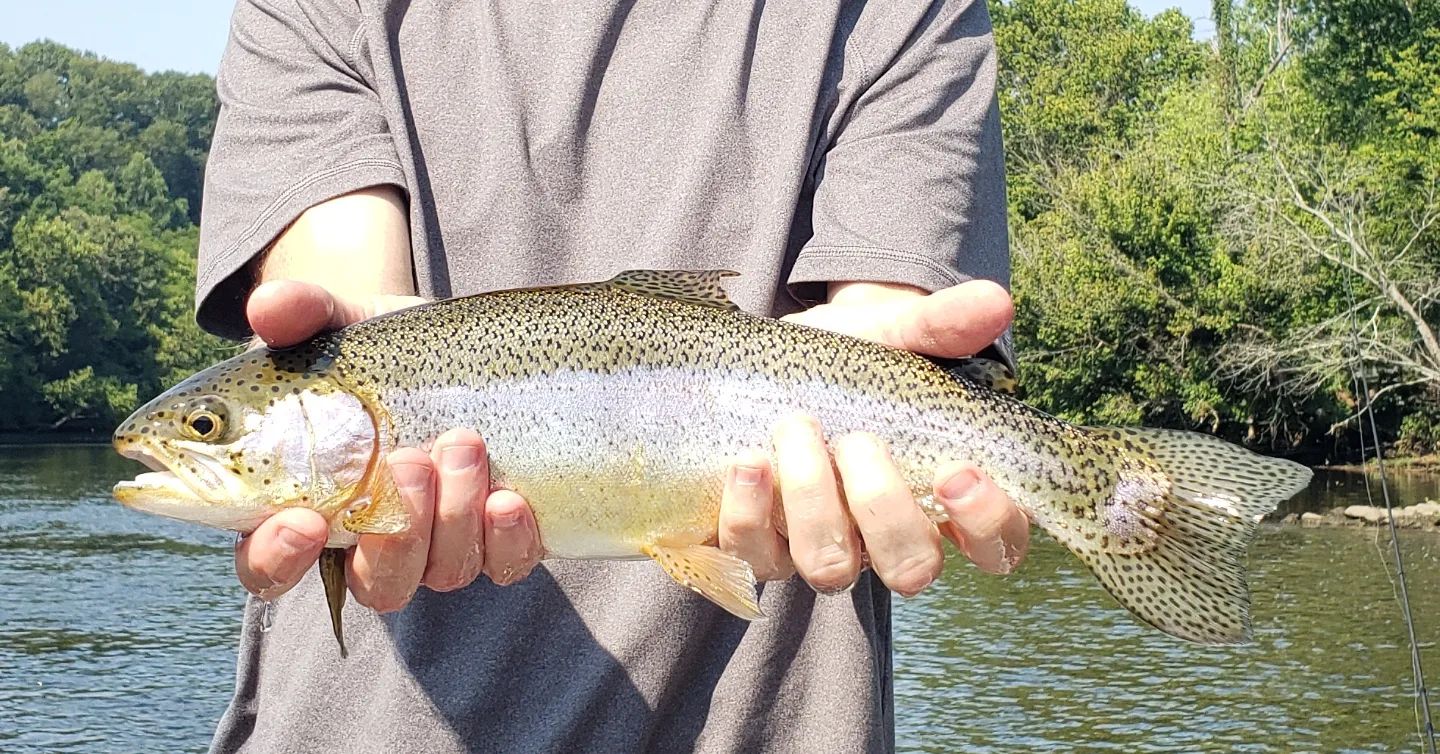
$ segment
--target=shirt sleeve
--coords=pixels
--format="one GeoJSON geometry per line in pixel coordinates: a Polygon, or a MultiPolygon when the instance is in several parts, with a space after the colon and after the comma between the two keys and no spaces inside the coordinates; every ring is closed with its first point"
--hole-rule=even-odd
{"type": "Polygon", "coordinates": [[[1004,166],[996,90],[997,63],[991,22],[984,0],[932,2],[917,19],[901,20],[888,11],[860,16],[845,49],[846,76],[860,79],[828,134],[813,177],[812,234],[799,253],[788,279],[793,295],[805,303],[822,301],[826,281],[897,282],[934,290],[979,277],[1009,285],[1009,265],[1004,166]],[[864,39],[883,41],[865,45],[864,39]]]}
{"type": "Polygon", "coordinates": [[[220,108],[206,171],[201,220],[196,299],[198,321],[206,330],[230,337],[246,337],[250,332],[242,311],[251,282],[242,269],[307,208],[331,198],[369,186],[393,184],[405,189],[405,179],[381,102],[367,80],[362,19],[354,3],[287,0],[240,0],[232,16],[230,35],[216,81],[220,108]]]}

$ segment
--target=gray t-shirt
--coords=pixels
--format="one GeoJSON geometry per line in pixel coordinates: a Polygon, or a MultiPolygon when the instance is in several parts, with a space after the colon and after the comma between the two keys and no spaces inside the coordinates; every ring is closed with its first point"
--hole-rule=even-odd
{"type": "MultiPolygon", "coordinates": [[[[731,3],[420,0],[241,0],[218,81],[222,107],[207,170],[197,297],[201,324],[220,333],[243,336],[244,267],[308,206],[367,185],[394,184],[407,192],[418,292],[435,298],[512,287],[603,279],[628,268],[730,268],[743,273],[727,285],[742,309],[779,315],[822,298],[827,280],[890,281],[937,289],[977,276],[1008,283],[1006,219],[991,26],[983,0],[731,3]]],[[[215,736],[216,751],[884,751],[893,747],[889,593],[869,574],[848,594],[821,597],[796,579],[763,587],[764,621],[747,625],[673,583],[653,563],[556,561],[517,585],[499,589],[484,579],[448,595],[422,590],[404,611],[381,617],[352,603],[345,608],[351,658],[338,659],[315,574],[272,606],[273,630],[261,631],[261,606],[252,599],[243,628],[236,695],[215,736]]]]}

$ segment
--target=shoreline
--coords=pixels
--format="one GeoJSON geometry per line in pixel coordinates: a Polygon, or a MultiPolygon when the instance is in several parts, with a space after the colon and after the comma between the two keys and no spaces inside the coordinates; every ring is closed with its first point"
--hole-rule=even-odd
{"type": "MultiPolygon", "coordinates": [[[[1387,471],[1421,472],[1428,473],[1440,473],[1440,454],[1429,454],[1418,456],[1409,456],[1383,459],[1387,471]]],[[[1373,459],[1362,463],[1350,463],[1319,465],[1312,468],[1328,470],[1369,473],[1378,473],[1378,464],[1373,459]]]]}
{"type": "MultiPolygon", "coordinates": [[[[1285,526],[1348,528],[1362,528],[1389,527],[1389,517],[1384,507],[1368,505],[1351,505],[1332,508],[1323,513],[1314,512],[1290,513],[1275,523],[1285,526]]],[[[1428,500],[1408,506],[1394,506],[1393,511],[1396,528],[1440,533],[1440,502],[1428,500]]]]}
{"type": "Polygon", "coordinates": [[[97,431],[66,431],[20,432],[0,432],[0,446],[6,446],[105,445],[110,443],[110,434],[97,431]]]}

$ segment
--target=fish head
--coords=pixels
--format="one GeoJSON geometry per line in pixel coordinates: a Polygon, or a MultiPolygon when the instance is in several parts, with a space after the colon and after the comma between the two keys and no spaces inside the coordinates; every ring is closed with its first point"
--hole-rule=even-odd
{"type": "Polygon", "coordinates": [[[329,369],[332,359],[314,347],[297,351],[253,350],[201,371],[141,407],[114,432],[113,443],[119,454],[140,461],[153,470],[115,486],[113,495],[127,507],[162,516],[247,533],[274,512],[287,507],[313,508],[331,521],[332,544],[348,539],[337,514],[360,498],[377,451],[376,423],[362,400],[338,383],[329,369]]]}

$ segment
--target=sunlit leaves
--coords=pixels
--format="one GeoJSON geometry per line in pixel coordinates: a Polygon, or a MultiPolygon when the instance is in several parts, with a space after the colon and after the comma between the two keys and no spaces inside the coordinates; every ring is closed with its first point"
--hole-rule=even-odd
{"type": "Polygon", "coordinates": [[[213,85],[207,77],[170,74],[147,76],[134,67],[81,55],[51,43],[37,43],[12,51],[0,45],[0,429],[52,427],[108,427],[139,400],[226,351],[219,341],[198,331],[190,313],[197,236],[191,217],[198,208],[200,173],[214,117],[213,85]]]}

